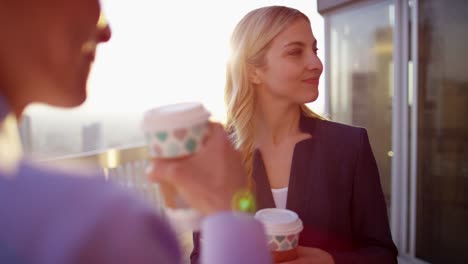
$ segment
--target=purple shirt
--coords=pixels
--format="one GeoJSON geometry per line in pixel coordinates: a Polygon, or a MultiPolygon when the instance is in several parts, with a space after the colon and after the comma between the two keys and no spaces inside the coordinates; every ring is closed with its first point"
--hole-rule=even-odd
{"type": "MultiPolygon", "coordinates": [[[[100,179],[74,175],[37,167],[23,162],[15,178],[10,179],[0,176],[0,263],[35,263],[39,264],[72,263],[142,263],[181,263],[181,253],[176,239],[170,227],[134,196],[100,179]]],[[[203,263],[271,263],[262,226],[250,216],[240,213],[224,212],[209,217],[201,224],[205,237],[201,253],[203,263]]]]}

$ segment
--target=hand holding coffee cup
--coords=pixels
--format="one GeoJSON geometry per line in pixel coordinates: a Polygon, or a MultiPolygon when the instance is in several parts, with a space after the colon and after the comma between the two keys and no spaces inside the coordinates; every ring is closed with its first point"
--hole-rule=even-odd
{"type": "MultiPolygon", "coordinates": [[[[156,180],[161,185],[170,187],[169,196],[176,194],[175,200],[173,204],[177,205],[179,198],[191,207],[197,209],[197,211],[203,215],[210,215],[222,211],[232,210],[231,204],[235,193],[246,188],[247,184],[247,180],[240,153],[234,149],[223,127],[219,124],[207,122],[201,140],[201,144],[197,144],[196,150],[187,155],[183,155],[178,157],[173,155],[158,155],[158,151],[153,152],[152,159],[153,169],[149,172],[152,179],[156,180]],[[164,158],[168,156],[173,158],[164,158]]],[[[153,119],[155,126],[157,125],[155,120],[153,119]]],[[[149,144],[150,147],[155,145],[149,144]]]]}
{"type": "Polygon", "coordinates": [[[260,210],[255,214],[255,218],[263,223],[267,237],[268,245],[271,251],[275,263],[296,260],[298,257],[297,249],[299,241],[299,235],[303,228],[302,222],[296,213],[286,209],[269,208],[260,210]]]}
{"type": "Polygon", "coordinates": [[[179,195],[192,207],[197,209],[204,215],[210,215],[222,211],[236,210],[232,205],[233,199],[240,190],[245,190],[247,185],[247,179],[244,168],[241,161],[241,154],[233,148],[228,137],[223,128],[220,124],[211,123],[208,137],[199,151],[189,157],[178,160],[172,160],[158,159],[153,162],[155,168],[151,174],[152,178],[159,182],[163,182],[168,183],[175,187],[179,195]]]}
{"type": "Polygon", "coordinates": [[[331,254],[319,248],[299,246],[297,248],[298,258],[294,260],[289,261],[281,262],[281,264],[306,264],[304,263],[311,264],[335,264],[335,261],[331,254]]]}
{"type": "MultiPolygon", "coordinates": [[[[167,105],[149,110],[145,113],[142,126],[148,146],[149,154],[152,160],[160,159],[171,160],[184,158],[198,151],[202,144],[204,138],[208,133],[210,113],[200,103],[180,103],[178,104],[167,105]]],[[[175,187],[164,182],[160,182],[159,187],[163,196],[166,207],[166,214],[182,228],[198,229],[200,214],[189,207],[185,201],[181,199],[177,192],[175,187]]]]}

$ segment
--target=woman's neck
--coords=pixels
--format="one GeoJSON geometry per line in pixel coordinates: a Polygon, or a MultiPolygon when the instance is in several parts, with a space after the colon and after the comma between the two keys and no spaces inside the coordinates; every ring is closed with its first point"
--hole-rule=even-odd
{"type": "Polygon", "coordinates": [[[294,137],[300,134],[299,124],[301,113],[299,105],[284,105],[280,106],[279,104],[259,104],[256,109],[255,120],[256,134],[255,141],[259,146],[267,144],[270,145],[277,145],[283,142],[289,138],[294,137]]]}

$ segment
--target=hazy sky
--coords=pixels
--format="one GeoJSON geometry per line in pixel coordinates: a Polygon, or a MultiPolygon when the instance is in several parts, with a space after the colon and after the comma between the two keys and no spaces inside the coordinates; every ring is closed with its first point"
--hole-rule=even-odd
{"type": "MultiPolygon", "coordinates": [[[[311,19],[313,31],[318,41],[320,59],[324,57],[323,20],[316,10],[316,0],[271,1],[265,0],[178,0],[159,1],[155,0],[102,0],[103,8],[110,22],[113,33],[112,40],[98,49],[97,58],[89,80],[88,99],[84,105],[74,110],[55,109],[42,106],[33,106],[26,110],[29,114],[66,115],[100,115],[113,114],[140,115],[146,109],[166,103],[197,100],[202,101],[211,112],[215,120],[225,120],[223,94],[225,71],[229,37],[236,23],[249,11],[255,8],[268,5],[286,5],[299,9],[311,19]]],[[[311,107],[319,112],[323,112],[323,85],[324,79],[322,74],[320,86],[321,96],[311,107]]]]}

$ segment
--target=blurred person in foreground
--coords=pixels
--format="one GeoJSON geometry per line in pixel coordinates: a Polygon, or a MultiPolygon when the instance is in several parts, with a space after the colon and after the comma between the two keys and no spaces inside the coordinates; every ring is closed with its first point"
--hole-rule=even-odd
{"type": "MultiPolygon", "coordinates": [[[[30,103],[43,103],[60,107],[76,107],[86,100],[86,83],[97,45],[110,39],[110,27],[100,19],[101,12],[99,0],[0,0],[0,163],[0,263],[39,263],[43,264],[68,263],[181,263],[181,253],[176,239],[168,225],[134,197],[106,183],[97,177],[84,177],[74,172],[64,173],[41,167],[21,158],[17,143],[15,122],[30,103]]],[[[190,158],[171,162],[154,161],[157,170],[149,172],[154,179],[174,186],[192,206],[207,216],[201,227],[205,235],[206,250],[202,252],[204,263],[271,263],[261,224],[246,214],[232,210],[232,196],[246,186],[246,179],[240,156],[232,147],[221,126],[217,124],[212,124],[210,136],[199,153],[190,158]]]]}

